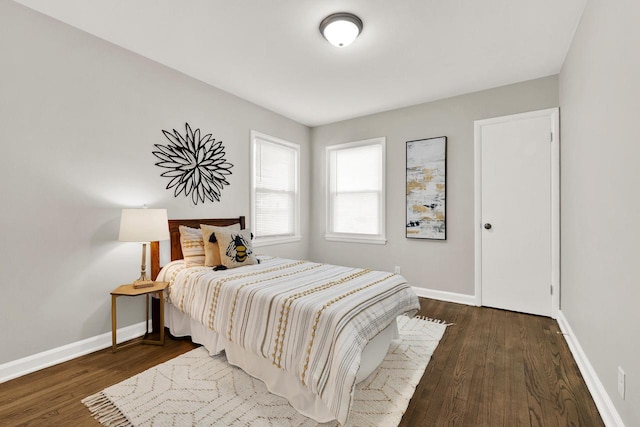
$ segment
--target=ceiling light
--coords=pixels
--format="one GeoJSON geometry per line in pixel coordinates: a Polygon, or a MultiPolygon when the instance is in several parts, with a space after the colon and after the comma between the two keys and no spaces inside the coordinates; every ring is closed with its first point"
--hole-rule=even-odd
{"type": "Polygon", "coordinates": [[[319,28],[322,35],[333,45],[337,47],[345,47],[351,44],[359,35],[363,28],[362,20],[355,15],[350,13],[342,12],[330,15],[323,19],[319,28]]]}

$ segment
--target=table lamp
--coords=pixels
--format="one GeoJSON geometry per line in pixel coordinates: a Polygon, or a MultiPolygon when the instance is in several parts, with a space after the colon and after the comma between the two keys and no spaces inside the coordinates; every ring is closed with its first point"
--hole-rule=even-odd
{"type": "Polygon", "coordinates": [[[134,288],[138,288],[152,286],[154,282],[147,277],[146,270],[146,250],[147,242],[166,240],[170,239],[168,224],[167,209],[144,209],[122,209],[119,236],[119,241],[130,242],[139,242],[143,243],[142,249],[141,270],[140,277],[133,284],[134,288]]]}

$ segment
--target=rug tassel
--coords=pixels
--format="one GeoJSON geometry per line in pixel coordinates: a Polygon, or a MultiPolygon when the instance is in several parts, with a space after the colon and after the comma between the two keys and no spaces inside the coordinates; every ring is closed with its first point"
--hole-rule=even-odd
{"type": "Polygon", "coordinates": [[[115,405],[101,392],[83,399],[82,402],[89,410],[94,418],[103,425],[109,427],[132,426],[129,421],[115,405]]]}
{"type": "Polygon", "coordinates": [[[416,315],[415,317],[422,320],[428,321],[433,323],[440,324],[444,325],[446,327],[451,326],[456,324],[454,323],[448,323],[444,321],[439,319],[435,319],[420,315],[416,315]]]}

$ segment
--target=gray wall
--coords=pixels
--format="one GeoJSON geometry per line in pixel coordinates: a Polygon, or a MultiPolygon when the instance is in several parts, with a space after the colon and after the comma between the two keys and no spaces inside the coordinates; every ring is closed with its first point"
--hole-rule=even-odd
{"type": "Polygon", "coordinates": [[[313,260],[393,271],[394,266],[400,266],[402,273],[413,286],[468,295],[474,295],[474,120],[483,119],[558,106],[558,77],[553,76],[465,95],[318,127],[312,129],[312,164],[313,168],[311,224],[311,255],[313,260]],[[325,146],[359,140],[385,136],[387,142],[386,209],[387,245],[373,245],[325,241],[324,236],[326,218],[325,187],[325,146]],[[405,239],[405,141],[439,136],[448,136],[447,159],[447,241],[405,239]]]}
{"type": "Polygon", "coordinates": [[[561,194],[562,286],[561,309],[601,381],[627,426],[640,426],[640,315],[637,307],[640,300],[639,274],[640,202],[638,187],[640,180],[640,128],[637,121],[640,110],[640,3],[635,0],[611,1],[591,0],[587,6],[560,75],[561,127],[561,194]],[[626,400],[619,398],[616,381],[618,366],[622,366],[627,376],[626,400]]]}
{"type": "MultiPolygon", "coordinates": [[[[110,331],[110,290],[138,276],[141,245],[117,242],[120,211],[122,207],[167,207],[170,218],[193,218],[249,215],[249,137],[252,129],[301,144],[302,190],[302,235],[308,236],[310,133],[308,128],[120,48],[11,2],[0,0],[0,121],[2,152],[0,159],[0,216],[3,230],[0,245],[1,296],[0,301],[0,364],[110,331]],[[235,165],[220,202],[194,205],[185,197],[174,198],[151,153],[154,143],[167,143],[160,130],[175,128],[183,130],[186,121],[224,141],[228,160],[235,165]]],[[[144,320],[143,300],[119,298],[120,326],[144,320]]],[[[281,256],[308,258],[308,238],[302,242],[259,249],[281,256]]]]}

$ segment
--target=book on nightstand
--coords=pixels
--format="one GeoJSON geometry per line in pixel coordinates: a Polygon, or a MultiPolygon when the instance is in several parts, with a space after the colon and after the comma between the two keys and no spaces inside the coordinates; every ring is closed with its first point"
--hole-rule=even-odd
{"type": "Polygon", "coordinates": [[[139,288],[152,287],[155,283],[154,281],[148,280],[138,280],[133,283],[133,287],[137,289],[139,288]]]}

